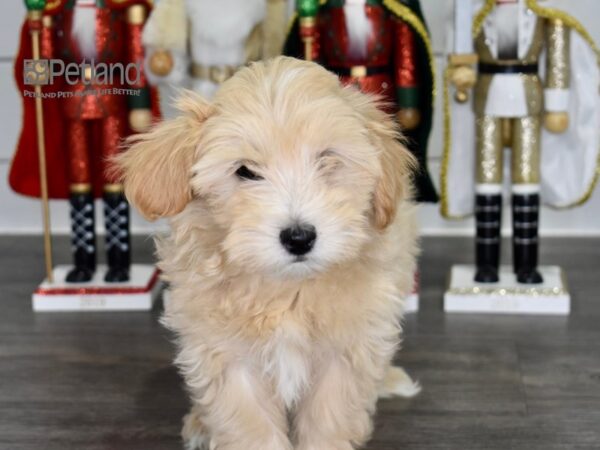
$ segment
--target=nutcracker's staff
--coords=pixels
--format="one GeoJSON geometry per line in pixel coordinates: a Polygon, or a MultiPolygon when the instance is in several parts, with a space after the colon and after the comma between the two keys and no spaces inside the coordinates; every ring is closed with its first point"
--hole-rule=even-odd
{"type": "MultiPolygon", "coordinates": [[[[46,267],[47,279],[51,284],[53,281],[53,272],[52,249],[49,203],[46,163],[45,139],[41,81],[38,77],[34,84],[35,98],[36,123],[39,167],[44,235],[45,265],[46,267]]],[[[42,26],[42,18],[44,9],[46,5],[46,0],[25,0],[25,4],[28,11],[27,16],[32,45],[32,58],[35,62],[40,59],[40,33],[42,26]]],[[[39,71],[36,70],[37,76],[40,77],[39,71]]]]}
{"type": "Polygon", "coordinates": [[[304,59],[312,62],[317,29],[316,17],[320,6],[320,0],[297,0],[296,7],[299,18],[300,33],[302,41],[304,45],[304,59]]]}

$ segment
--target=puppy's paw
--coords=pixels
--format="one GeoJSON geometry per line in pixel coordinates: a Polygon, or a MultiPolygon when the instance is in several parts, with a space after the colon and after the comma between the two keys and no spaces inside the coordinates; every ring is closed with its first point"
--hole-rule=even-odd
{"type": "Polygon", "coordinates": [[[403,368],[393,366],[389,366],[386,371],[385,377],[380,386],[378,394],[379,398],[388,398],[397,396],[401,397],[410,398],[416,396],[421,390],[421,386],[417,381],[413,381],[403,368]]]}
{"type": "Polygon", "coordinates": [[[204,425],[197,414],[193,410],[183,418],[184,425],[181,434],[184,442],[185,450],[209,450],[209,443],[210,441],[208,433],[204,425]]]}

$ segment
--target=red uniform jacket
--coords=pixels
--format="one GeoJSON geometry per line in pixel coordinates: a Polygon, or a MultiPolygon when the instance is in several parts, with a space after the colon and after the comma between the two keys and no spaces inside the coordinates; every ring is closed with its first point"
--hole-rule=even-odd
{"type": "Polygon", "coordinates": [[[416,63],[417,53],[414,32],[409,25],[399,18],[389,13],[385,7],[377,2],[369,2],[364,6],[371,30],[367,40],[366,51],[363,56],[354,54],[350,48],[350,40],[343,6],[343,2],[332,1],[321,10],[318,17],[318,27],[316,43],[313,47],[313,60],[318,61],[327,68],[339,74],[344,83],[355,83],[364,92],[382,95],[391,105],[396,105],[395,111],[399,107],[418,107],[418,68],[416,63]],[[363,66],[370,74],[359,78],[352,77],[347,71],[356,66],[363,66]]]}
{"type": "MultiPolygon", "coordinates": [[[[42,86],[45,139],[49,197],[54,198],[68,198],[69,193],[68,168],[69,163],[64,124],[64,118],[99,119],[111,114],[122,114],[126,117],[130,107],[151,107],[156,118],[159,114],[157,97],[154,91],[148,92],[143,76],[139,86],[89,86],[93,89],[106,89],[115,87],[140,88],[143,93],[128,107],[126,98],[121,95],[90,95],[65,98],[49,98],[54,94],[84,90],[82,82],[72,86],[57,78],[52,85],[42,86]]],[[[9,183],[14,192],[33,197],[40,197],[40,187],[36,123],[35,116],[35,99],[24,95],[25,91],[33,92],[34,86],[25,85],[23,78],[24,59],[32,59],[32,45],[28,20],[22,25],[20,43],[14,67],[14,76],[23,100],[23,125],[9,175],[9,183]]],[[[97,62],[115,63],[143,62],[143,48],[141,42],[142,25],[127,24],[125,18],[127,7],[137,4],[150,5],[144,0],[103,0],[97,10],[96,23],[97,62]]],[[[56,26],[51,28],[43,27],[41,33],[41,59],[55,58],[78,64],[83,60],[70,35],[73,0],[50,0],[43,14],[53,18],[56,26]]],[[[101,161],[94,161],[95,191],[98,196],[101,190],[101,161]]],[[[92,159],[99,159],[100,152],[93,149],[100,136],[94,135],[89,145],[92,159]]]]}

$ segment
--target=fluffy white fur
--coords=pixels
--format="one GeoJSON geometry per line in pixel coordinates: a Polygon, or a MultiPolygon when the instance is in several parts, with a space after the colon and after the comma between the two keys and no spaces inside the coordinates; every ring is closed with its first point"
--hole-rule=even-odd
{"type": "Polygon", "coordinates": [[[74,10],[73,17],[72,28],[71,32],[78,45],[79,50],[84,58],[88,60],[93,60],[96,56],[96,16],[97,10],[94,3],[89,0],[77,0],[74,10]]]}
{"type": "Polygon", "coordinates": [[[413,158],[399,142],[395,122],[378,108],[376,100],[350,87],[342,88],[337,77],[315,64],[282,57],[242,69],[222,86],[211,105],[190,92],[179,100],[181,115],[131,139],[132,147],[118,158],[128,198],[148,218],[171,216],[171,234],[157,240],[160,267],[171,286],[171,300],[162,322],[179,336],[176,363],[185,379],[194,406],[184,422],[183,436],[188,449],[206,445],[219,450],[350,450],[364,444],[372,430],[371,418],[378,395],[415,395],[419,389],[402,370],[389,366],[398,345],[404,298],[412,289],[417,244],[410,180],[413,158]],[[280,230],[296,222],[311,222],[318,232],[315,246],[302,262],[286,252],[279,240],[280,230]],[[234,173],[243,164],[262,178],[252,180],[242,179],[234,173]]]}

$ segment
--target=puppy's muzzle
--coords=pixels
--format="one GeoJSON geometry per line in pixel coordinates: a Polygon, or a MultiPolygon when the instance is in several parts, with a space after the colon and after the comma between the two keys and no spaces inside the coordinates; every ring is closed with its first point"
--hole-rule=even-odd
{"type": "Polygon", "coordinates": [[[315,227],[309,224],[298,224],[282,230],[280,234],[280,242],[287,251],[293,255],[299,256],[307,254],[313,248],[317,235],[315,227]]]}

